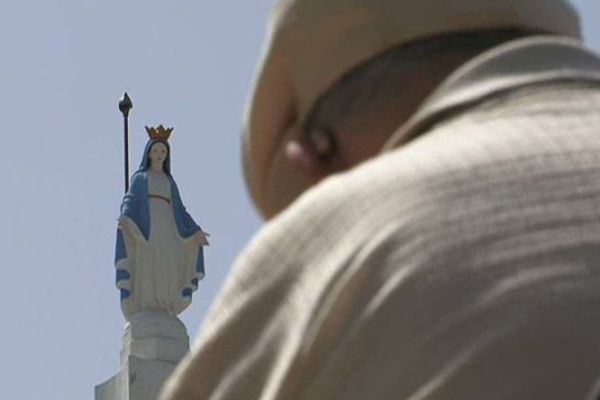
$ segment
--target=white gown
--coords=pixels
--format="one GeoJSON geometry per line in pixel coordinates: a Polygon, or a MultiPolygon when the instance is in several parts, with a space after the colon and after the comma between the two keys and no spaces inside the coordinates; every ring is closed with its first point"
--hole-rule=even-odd
{"type": "Polygon", "coordinates": [[[130,285],[131,296],[121,303],[126,317],[138,312],[152,310],[162,310],[174,315],[180,314],[191,302],[191,298],[183,296],[182,291],[190,286],[190,282],[196,275],[196,261],[198,256],[200,235],[196,234],[185,240],[178,233],[171,200],[171,184],[167,176],[163,173],[148,171],[148,183],[150,222],[149,240],[146,240],[133,221],[125,217],[120,222],[126,246],[127,258],[119,262],[118,268],[127,270],[131,274],[130,285]]]}

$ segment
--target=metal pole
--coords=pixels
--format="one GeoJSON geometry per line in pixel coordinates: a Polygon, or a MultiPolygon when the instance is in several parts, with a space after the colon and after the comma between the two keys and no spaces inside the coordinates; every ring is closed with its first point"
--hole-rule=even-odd
{"type": "Polygon", "coordinates": [[[124,125],[124,147],[125,185],[125,193],[127,193],[129,189],[129,137],[128,120],[129,112],[133,107],[132,102],[126,91],[122,98],[119,102],[119,109],[123,115],[124,125]]]}

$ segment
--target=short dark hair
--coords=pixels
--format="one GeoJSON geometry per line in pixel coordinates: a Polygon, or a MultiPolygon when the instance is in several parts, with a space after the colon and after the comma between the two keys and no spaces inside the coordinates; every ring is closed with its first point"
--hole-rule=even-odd
{"type": "Polygon", "coordinates": [[[382,94],[394,90],[393,83],[408,70],[417,71],[449,57],[462,63],[489,49],[508,41],[540,33],[516,29],[469,31],[436,36],[418,40],[390,49],[358,66],[344,75],[324,94],[317,100],[304,122],[303,128],[307,132],[320,127],[322,121],[335,121],[361,109],[365,103],[382,94]]]}

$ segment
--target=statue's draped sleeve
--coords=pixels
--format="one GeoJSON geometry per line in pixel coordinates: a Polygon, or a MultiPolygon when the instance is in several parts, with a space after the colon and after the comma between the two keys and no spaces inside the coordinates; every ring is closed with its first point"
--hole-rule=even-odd
{"type": "Polygon", "coordinates": [[[149,209],[147,199],[147,174],[138,172],[132,177],[129,191],[125,195],[122,202],[120,211],[119,224],[116,236],[115,261],[116,273],[116,286],[120,291],[122,300],[127,299],[131,294],[131,285],[132,273],[127,262],[127,250],[123,230],[123,224],[126,220],[130,224],[135,225],[135,229],[139,231],[147,241],[149,237],[150,227],[149,209]]]}
{"type": "MultiPolygon", "coordinates": [[[[185,239],[189,239],[194,235],[202,230],[187,211],[182,201],[177,185],[172,177],[170,176],[175,220],[180,236],[185,239]]],[[[196,273],[190,283],[191,286],[185,289],[182,294],[187,297],[191,297],[193,292],[197,289],[199,280],[203,278],[205,274],[204,262],[203,247],[199,246],[196,262],[196,273]]]]}

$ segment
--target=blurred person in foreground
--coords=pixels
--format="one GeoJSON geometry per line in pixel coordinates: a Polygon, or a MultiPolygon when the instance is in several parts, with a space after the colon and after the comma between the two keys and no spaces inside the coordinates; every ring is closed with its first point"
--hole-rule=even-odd
{"type": "Polygon", "coordinates": [[[266,48],[249,109],[243,147],[247,180],[253,200],[268,222],[241,255],[211,310],[193,350],[166,385],[162,400],[228,399],[395,400],[508,399],[591,400],[600,372],[600,59],[581,44],[578,17],[571,6],[563,0],[281,0],[275,5],[266,48]]]}

